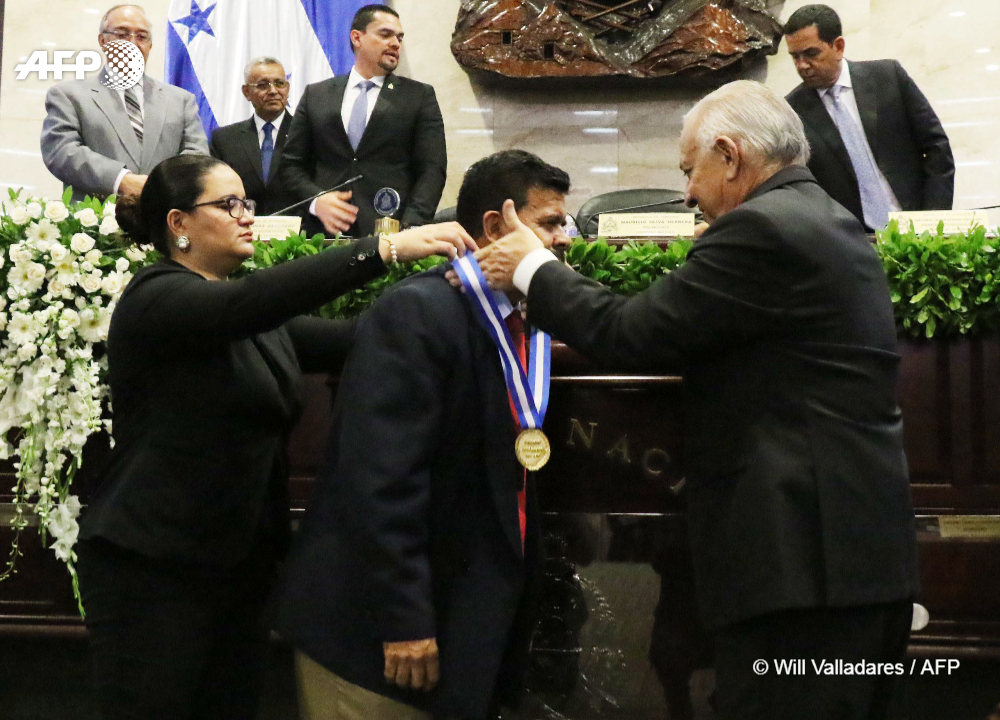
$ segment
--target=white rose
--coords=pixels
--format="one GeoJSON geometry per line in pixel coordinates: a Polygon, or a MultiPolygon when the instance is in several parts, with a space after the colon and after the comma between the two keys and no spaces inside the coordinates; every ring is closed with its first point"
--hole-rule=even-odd
{"type": "Polygon", "coordinates": [[[20,346],[17,352],[19,359],[24,362],[31,360],[37,352],[37,347],[34,343],[30,342],[20,346]]]}
{"type": "Polygon", "coordinates": [[[7,302],[7,300],[1,296],[0,297],[0,311],[2,311],[6,308],[7,302]]]}
{"type": "Polygon", "coordinates": [[[59,222],[66,219],[69,215],[69,212],[65,205],[60,201],[50,201],[45,204],[44,216],[48,219],[54,222],[59,222]]]}
{"type": "Polygon", "coordinates": [[[70,308],[66,308],[61,312],[60,321],[71,327],[77,327],[80,323],[80,315],[77,311],[70,308]]]}
{"type": "Polygon", "coordinates": [[[0,331],[5,330],[7,323],[7,318],[6,313],[0,312],[0,331]]]}
{"type": "Polygon", "coordinates": [[[66,259],[69,255],[69,251],[66,247],[59,243],[55,243],[50,246],[49,251],[53,264],[57,264],[66,259]]]}
{"type": "Polygon", "coordinates": [[[27,204],[25,209],[30,217],[36,219],[40,217],[42,213],[42,205],[34,201],[27,204]]]}
{"type": "Polygon", "coordinates": [[[84,233],[77,233],[72,236],[70,246],[73,251],[79,253],[86,253],[94,247],[95,242],[93,238],[84,233]]]}
{"type": "Polygon", "coordinates": [[[99,273],[92,273],[83,276],[80,284],[84,291],[88,293],[93,293],[98,291],[101,287],[101,277],[99,273]]]}
{"type": "Polygon", "coordinates": [[[140,263],[145,261],[146,257],[146,252],[135,246],[131,246],[126,249],[125,253],[128,259],[134,262],[140,263]]]}
{"type": "Polygon", "coordinates": [[[121,274],[117,272],[108,273],[101,282],[101,287],[104,293],[108,295],[113,295],[121,291],[122,287],[123,287],[121,274]]]}
{"type": "Polygon", "coordinates": [[[15,244],[10,246],[9,253],[10,259],[13,261],[15,265],[24,264],[31,262],[33,258],[31,251],[27,249],[20,243],[15,244]]]}
{"type": "Polygon", "coordinates": [[[86,307],[86,302],[85,298],[81,297],[77,297],[74,302],[77,309],[82,310],[86,307]]]}
{"type": "MultiPolygon", "coordinates": [[[[111,235],[120,231],[120,228],[113,213],[111,215],[107,215],[102,221],[99,228],[99,232],[103,235],[111,235]]],[[[113,204],[111,207],[114,208],[113,204]]]]}
{"type": "Polygon", "coordinates": [[[48,287],[48,292],[55,296],[62,296],[66,292],[67,288],[66,284],[59,280],[59,276],[50,280],[48,287]]]}
{"type": "Polygon", "coordinates": [[[121,257],[117,259],[115,266],[118,272],[123,273],[128,271],[130,267],[130,263],[128,259],[121,257]]]}
{"type": "Polygon", "coordinates": [[[115,203],[107,203],[102,210],[102,217],[115,217],[116,205],[115,203]]]}
{"type": "Polygon", "coordinates": [[[33,262],[28,265],[27,272],[27,277],[31,282],[40,284],[44,280],[46,273],[46,267],[40,263],[33,262]]]}
{"type": "Polygon", "coordinates": [[[85,256],[84,255],[86,261],[92,264],[97,264],[103,255],[103,253],[99,250],[95,248],[87,252],[85,256]]]}
{"type": "Polygon", "coordinates": [[[25,225],[31,217],[28,212],[26,207],[18,205],[11,209],[8,214],[12,221],[18,225],[25,225]]]}
{"type": "MultiPolygon", "coordinates": [[[[78,219],[84,227],[91,227],[99,224],[99,219],[95,211],[89,207],[74,214],[74,217],[78,219]]],[[[48,207],[45,212],[48,214],[48,207]]]]}
{"type": "Polygon", "coordinates": [[[85,273],[89,273],[94,271],[94,265],[88,261],[84,260],[80,265],[81,271],[85,273]]]}

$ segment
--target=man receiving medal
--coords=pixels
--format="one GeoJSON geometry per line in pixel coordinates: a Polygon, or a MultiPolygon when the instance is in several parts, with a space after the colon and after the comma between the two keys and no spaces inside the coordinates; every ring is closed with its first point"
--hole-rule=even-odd
{"type": "MultiPolygon", "coordinates": [[[[547,461],[550,449],[541,428],[548,397],[549,337],[524,325],[518,296],[489,291],[473,263],[454,267],[466,283],[465,294],[449,284],[445,265],[392,286],[359,322],[355,347],[343,371],[328,447],[279,604],[277,631],[296,646],[302,718],[485,718],[501,704],[514,704],[519,693],[532,627],[531,589],[540,558],[538,514],[531,473],[547,461]]],[[[545,246],[561,252],[570,242],[563,229],[569,179],[566,173],[523,151],[503,151],[475,163],[466,174],[458,199],[457,218],[482,247],[512,231],[501,213],[505,199],[512,198],[520,221],[535,231],[545,246]]]]}

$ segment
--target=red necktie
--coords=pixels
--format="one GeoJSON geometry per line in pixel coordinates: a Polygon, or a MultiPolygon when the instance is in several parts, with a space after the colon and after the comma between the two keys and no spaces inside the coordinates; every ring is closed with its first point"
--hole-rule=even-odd
{"type": "MultiPolygon", "coordinates": [[[[519,312],[516,308],[506,319],[506,323],[514,344],[517,349],[522,369],[527,369],[527,357],[524,330],[524,324],[519,312]]],[[[522,543],[522,553],[524,550],[524,545],[526,534],[526,489],[527,469],[523,471],[522,485],[517,495],[520,531],[522,543]]],[[[508,398],[515,423],[519,426],[519,420],[518,413],[508,389],[508,398]]]]}

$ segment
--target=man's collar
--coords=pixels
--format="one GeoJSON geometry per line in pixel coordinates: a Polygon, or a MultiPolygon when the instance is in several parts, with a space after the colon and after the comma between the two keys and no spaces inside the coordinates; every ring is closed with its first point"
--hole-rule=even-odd
{"type": "MultiPolygon", "coordinates": [[[[256,129],[258,133],[262,131],[267,121],[263,120],[255,111],[254,116],[254,121],[256,129]]],[[[280,128],[287,111],[283,110],[281,114],[271,122],[277,132],[280,128]]]]}
{"type": "MultiPolygon", "coordinates": [[[[848,88],[853,88],[850,74],[848,62],[846,58],[842,58],[840,74],[834,85],[840,86],[848,88]]],[[[824,98],[831,88],[817,90],[821,98],[824,98]]]]}
{"type": "MultiPolygon", "coordinates": [[[[366,80],[357,70],[356,67],[352,67],[347,84],[347,88],[350,89],[355,87],[360,83],[366,80]]],[[[385,81],[385,75],[377,75],[370,78],[370,82],[372,82],[380,88],[382,87],[385,81]]]]}

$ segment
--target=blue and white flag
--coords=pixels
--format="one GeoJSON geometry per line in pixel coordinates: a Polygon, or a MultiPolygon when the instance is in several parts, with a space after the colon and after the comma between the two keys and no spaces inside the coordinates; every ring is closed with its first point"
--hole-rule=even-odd
{"type": "Polygon", "coordinates": [[[290,82],[289,106],[293,111],[306,85],[349,72],[354,62],[349,37],[351,21],[356,11],[370,0],[171,0],[167,24],[165,81],[188,90],[195,95],[206,134],[210,137],[214,128],[248,118],[253,110],[241,92],[244,67],[251,58],[268,55],[281,61],[290,82]]]}

